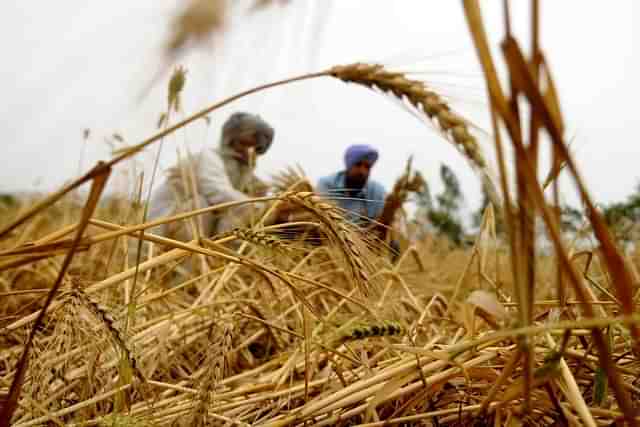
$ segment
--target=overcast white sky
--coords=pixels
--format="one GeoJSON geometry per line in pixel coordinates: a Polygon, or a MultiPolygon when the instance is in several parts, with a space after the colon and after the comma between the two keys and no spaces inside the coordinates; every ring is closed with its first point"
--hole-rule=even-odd
{"type": "MultiPolygon", "coordinates": [[[[83,169],[111,155],[103,138],[118,131],[132,144],[154,133],[158,116],[165,107],[167,75],[141,103],[138,96],[160,67],[162,45],[168,34],[170,18],[186,3],[166,0],[147,0],[102,2],[78,0],[55,2],[28,0],[5,2],[0,18],[2,63],[0,70],[0,136],[3,146],[0,191],[55,188],[78,174],[83,128],[92,131],[83,162],[83,169]]],[[[452,105],[487,130],[484,86],[459,1],[292,0],[289,4],[233,20],[221,38],[179,60],[189,69],[183,102],[185,116],[229,95],[262,83],[339,64],[360,61],[386,62],[399,68],[423,71],[419,76],[450,97],[452,105]]],[[[380,148],[381,156],[372,176],[390,187],[410,153],[437,193],[438,164],[445,162],[460,176],[470,209],[479,204],[479,184],[463,158],[431,127],[425,125],[389,98],[331,80],[317,80],[259,93],[214,113],[210,129],[201,121],[165,140],[162,167],[174,161],[177,148],[199,149],[203,144],[216,144],[219,126],[231,112],[243,109],[258,113],[276,127],[276,142],[259,166],[259,174],[264,177],[287,165],[299,163],[313,179],[341,168],[343,149],[352,142],[366,142],[380,148]]],[[[542,2],[542,43],[553,69],[577,159],[594,197],[601,202],[624,198],[637,183],[640,148],[637,139],[639,54],[634,48],[638,35],[632,24],[640,18],[635,1],[568,0],[542,2]]],[[[486,25],[496,46],[502,34],[501,0],[483,1],[486,25]]],[[[516,27],[527,31],[529,1],[513,2],[516,27]]],[[[138,158],[148,167],[155,148],[138,158]]],[[[494,152],[485,137],[484,150],[492,160],[494,152]]],[[[567,200],[575,202],[570,185],[564,185],[567,200]]]]}

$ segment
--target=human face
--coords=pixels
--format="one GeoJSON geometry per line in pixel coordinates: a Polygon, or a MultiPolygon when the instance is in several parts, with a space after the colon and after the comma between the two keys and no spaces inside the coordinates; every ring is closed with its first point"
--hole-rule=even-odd
{"type": "Polygon", "coordinates": [[[250,164],[255,157],[255,148],[257,143],[257,139],[255,134],[246,134],[248,135],[237,136],[233,141],[231,145],[234,151],[236,158],[245,164],[250,164]]]}
{"type": "Polygon", "coordinates": [[[367,181],[372,167],[372,163],[366,160],[361,160],[353,165],[351,168],[346,171],[346,183],[347,187],[352,188],[363,188],[367,181]]]}

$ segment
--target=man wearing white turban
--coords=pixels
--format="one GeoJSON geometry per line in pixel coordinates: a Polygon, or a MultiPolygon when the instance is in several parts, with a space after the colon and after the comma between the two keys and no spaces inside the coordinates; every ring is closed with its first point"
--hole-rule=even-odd
{"type": "MultiPolygon", "coordinates": [[[[198,153],[172,167],[168,171],[166,181],[155,190],[150,203],[149,218],[156,219],[222,203],[245,200],[249,198],[248,192],[252,183],[259,182],[254,173],[256,157],[266,153],[274,139],[274,129],[259,116],[242,112],[238,112],[231,115],[222,128],[221,136],[218,146],[208,146],[198,153]]],[[[253,207],[248,203],[226,210],[199,215],[194,222],[198,224],[201,236],[208,237],[241,226],[247,219],[253,207]]],[[[154,233],[184,241],[194,239],[193,228],[188,221],[184,220],[160,226],[151,231],[154,233]]]]}

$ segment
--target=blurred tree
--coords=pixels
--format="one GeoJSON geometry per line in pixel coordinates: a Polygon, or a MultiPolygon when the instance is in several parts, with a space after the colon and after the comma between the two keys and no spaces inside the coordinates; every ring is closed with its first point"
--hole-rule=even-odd
{"type": "Polygon", "coordinates": [[[0,205],[11,206],[12,206],[17,204],[17,198],[14,196],[10,194],[0,194],[0,205]]]}
{"type": "MultiPolygon", "coordinates": [[[[484,186],[482,188],[482,199],[481,204],[477,210],[472,213],[472,226],[475,228],[480,228],[484,214],[486,209],[490,202],[490,199],[484,186]]],[[[496,231],[497,235],[502,235],[505,229],[504,227],[502,211],[495,211],[495,223],[496,231]]],[[[498,207],[494,207],[494,209],[498,207]]]]}
{"type": "Polygon", "coordinates": [[[563,205],[560,210],[560,226],[562,231],[567,232],[574,232],[578,231],[585,219],[583,212],[573,207],[568,205],[563,205]]]}
{"type": "Polygon", "coordinates": [[[430,210],[433,205],[433,200],[431,194],[430,189],[426,181],[423,188],[420,192],[416,193],[417,198],[416,202],[418,209],[423,211],[430,210]]]}
{"type": "Polygon", "coordinates": [[[625,218],[634,222],[640,220],[640,184],[635,187],[635,192],[630,195],[625,202],[617,202],[603,206],[603,214],[607,225],[614,226],[625,218]]]}
{"type": "Polygon", "coordinates": [[[446,236],[457,245],[461,245],[464,234],[464,228],[460,220],[459,210],[463,199],[463,195],[460,189],[459,180],[453,171],[447,166],[442,164],[440,168],[440,178],[444,187],[443,191],[435,196],[435,204],[427,185],[418,196],[417,200],[418,208],[416,215],[415,222],[425,227],[430,226],[437,234],[446,236]]]}
{"type": "Polygon", "coordinates": [[[617,238],[619,240],[628,243],[637,239],[637,228],[636,224],[640,221],[640,183],[636,185],[635,190],[632,194],[628,196],[626,201],[620,202],[615,202],[601,207],[605,221],[617,238]]]}

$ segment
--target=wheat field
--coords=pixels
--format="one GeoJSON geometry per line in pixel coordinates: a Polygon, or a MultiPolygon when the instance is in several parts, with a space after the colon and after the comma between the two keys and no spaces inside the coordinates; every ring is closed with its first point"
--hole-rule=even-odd
{"type": "MultiPolygon", "coordinates": [[[[161,120],[161,130],[141,143],[121,150],[56,192],[38,199],[0,204],[0,426],[294,426],[403,426],[638,425],[640,393],[640,317],[636,314],[640,252],[623,251],[606,226],[566,146],[562,116],[552,74],[534,38],[533,55],[526,58],[514,36],[505,33],[502,48],[510,84],[501,83],[487,42],[478,1],[466,0],[463,9],[484,72],[494,126],[496,175],[465,119],[453,111],[438,94],[420,82],[375,64],[356,63],[263,85],[221,101],[175,124],[169,116],[185,80],[169,83],[167,115],[161,120]],[[470,245],[457,246],[445,238],[431,235],[416,240],[406,228],[400,255],[394,257],[385,242],[345,220],[339,208],[297,185],[244,202],[264,206],[243,229],[184,242],[153,234],[152,227],[234,207],[232,202],[153,221],[145,220],[143,204],[101,194],[115,164],[129,161],[143,149],[234,100],[273,86],[317,78],[335,78],[404,100],[466,156],[491,198],[470,245]],[[587,250],[562,233],[557,215],[558,173],[564,169],[573,178],[589,220],[584,225],[595,243],[587,250]],[[273,224],[266,220],[284,202],[307,213],[305,222],[273,224]],[[545,142],[553,145],[553,164],[547,177],[537,176],[538,147],[545,142]],[[551,251],[536,250],[535,222],[544,224],[551,251]],[[514,150],[515,189],[511,187],[504,151],[507,144],[514,150]],[[302,225],[316,231],[317,239],[305,239],[293,230],[302,225]],[[513,99],[521,96],[531,108],[530,118],[520,111],[513,99]],[[81,203],[74,190],[90,182],[91,189],[81,203]],[[549,198],[543,189],[549,184],[554,194],[549,198]]],[[[532,1],[532,25],[538,28],[537,1],[532,1]]]]}

